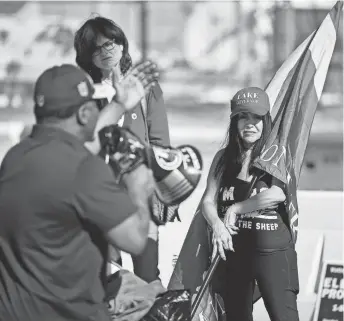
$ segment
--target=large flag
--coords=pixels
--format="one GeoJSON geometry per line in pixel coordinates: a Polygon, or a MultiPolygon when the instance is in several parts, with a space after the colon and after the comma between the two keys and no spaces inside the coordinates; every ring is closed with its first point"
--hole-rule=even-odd
{"type": "MultiPolygon", "coordinates": [[[[287,198],[286,202],[290,225],[295,243],[297,238],[298,216],[298,207],[296,193],[303,160],[317,106],[321,96],[329,65],[334,49],[339,21],[343,3],[339,0],[326,17],[318,29],[311,34],[287,59],[277,72],[268,85],[266,89],[270,99],[273,122],[272,131],[259,158],[254,165],[286,183],[287,191],[287,198]]],[[[206,271],[209,267],[209,256],[211,255],[208,238],[208,228],[199,207],[190,226],[168,286],[169,289],[180,288],[190,289],[194,296],[201,284],[206,271]]],[[[209,287],[205,293],[193,321],[215,321],[219,320],[217,313],[214,294],[209,287]]],[[[260,296],[257,286],[254,295],[255,302],[260,296]]]]}
{"type": "Polygon", "coordinates": [[[275,177],[286,183],[287,193],[287,211],[294,240],[296,242],[298,226],[298,205],[296,195],[301,169],[310,132],[317,106],[321,96],[328,69],[335,46],[340,17],[343,5],[343,1],[338,1],[325,18],[319,28],[310,35],[290,56],[282,65],[268,85],[266,89],[270,99],[273,124],[272,131],[259,158],[254,165],[275,177]]]}

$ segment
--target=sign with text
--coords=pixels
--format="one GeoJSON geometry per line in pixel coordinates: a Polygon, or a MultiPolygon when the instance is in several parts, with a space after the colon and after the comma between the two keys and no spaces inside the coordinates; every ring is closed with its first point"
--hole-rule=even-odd
{"type": "Polygon", "coordinates": [[[343,303],[344,295],[343,264],[342,262],[325,261],[322,270],[319,286],[313,321],[342,321],[344,313],[344,307],[343,303]]]}

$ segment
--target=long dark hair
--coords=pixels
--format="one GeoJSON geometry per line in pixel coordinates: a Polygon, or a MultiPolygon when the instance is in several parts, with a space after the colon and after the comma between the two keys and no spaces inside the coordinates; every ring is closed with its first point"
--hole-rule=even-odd
{"type": "MultiPolygon", "coordinates": [[[[244,158],[244,150],[242,142],[238,132],[238,125],[239,115],[237,115],[232,118],[228,128],[227,134],[223,146],[224,144],[223,152],[220,157],[215,167],[215,178],[219,186],[225,180],[230,180],[236,177],[239,173],[241,169],[244,158]]],[[[255,169],[252,165],[254,160],[259,156],[264,146],[266,140],[271,131],[272,123],[270,112],[266,114],[266,115],[262,117],[263,124],[263,128],[261,137],[255,144],[252,151],[251,158],[249,166],[249,173],[252,174],[255,169]]]]}
{"type": "Polygon", "coordinates": [[[99,34],[100,34],[109,39],[113,39],[117,45],[122,45],[123,47],[122,57],[120,61],[120,66],[122,74],[125,74],[132,65],[132,60],[128,52],[129,48],[128,41],[122,29],[113,21],[104,17],[98,16],[86,21],[76,32],[74,40],[74,47],[76,51],[76,63],[90,75],[95,83],[101,82],[101,76],[102,78],[101,70],[93,64],[92,56],[96,48],[96,40],[99,34]]]}

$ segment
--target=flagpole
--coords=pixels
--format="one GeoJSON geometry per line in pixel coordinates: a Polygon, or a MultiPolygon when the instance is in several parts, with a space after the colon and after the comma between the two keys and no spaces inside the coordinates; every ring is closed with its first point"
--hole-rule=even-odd
{"type": "MultiPolygon", "coordinates": [[[[204,280],[197,294],[193,303],[192,302],[191,315],[191,319],[192,321],[201,301],[208,286],[221,259],[220,255],[221,254],[217,253],[208,270],[204,280]]],[[[250,198],[249,197],[254,186],[259,176],[255,175],[252,180],[251,183],[250,188],[247,194],[246,198],[250,198]]]]}
{"type": "Polygon", "coordinates": [[[198,307],[203,297],[204,293],[212,278],[217,266],[219,263],[221,258],[219,254],[217,253],[212,263],[211,264],[209,269],[202,284],[201,288],[200,288],[192,305],[191,314],[191,319],[192,321],[194,317],[198,307]]]}

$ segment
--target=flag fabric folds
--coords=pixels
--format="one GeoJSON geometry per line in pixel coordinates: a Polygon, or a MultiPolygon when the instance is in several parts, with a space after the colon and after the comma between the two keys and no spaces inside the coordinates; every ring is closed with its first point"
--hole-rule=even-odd
{"type": "Polygon", "coordinates": [[[318,103],[320,99],[337,38],[337,31],[344,2],[338,1],[331,11],[326,16],[319,28],[310,35],[284,62],[266,88],[270,100],[273,123],[272,131],[266,143],[262,153],[254,165],[282,181],[286,184],[286,207],[288,214],[290,226],[295,243],[297,238],[298,222],[299,214],[296,193],[305,152],[318,103]]]}

